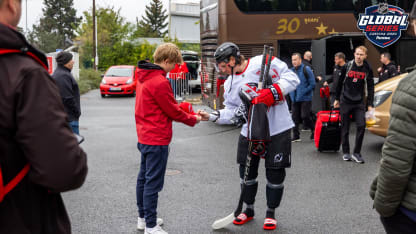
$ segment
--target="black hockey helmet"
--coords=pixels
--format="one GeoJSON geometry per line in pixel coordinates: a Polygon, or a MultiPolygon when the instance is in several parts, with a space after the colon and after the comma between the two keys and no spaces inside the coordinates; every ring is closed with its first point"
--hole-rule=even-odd
{"type": "Polygon", "coordinates": [[[217,48],[214,54],[215,59],[217,64],[221,62],[224,62],[228,63],[229,61],[230,56],[231,56],[235,57],[237,64],[240,62],[240,51],[237,45],[231,42],[226,42],[217,47],[217,48]]]}

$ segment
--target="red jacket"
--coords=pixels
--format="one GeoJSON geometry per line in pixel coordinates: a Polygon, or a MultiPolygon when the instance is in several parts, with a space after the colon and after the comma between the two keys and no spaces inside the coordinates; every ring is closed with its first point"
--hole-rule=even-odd
{"type": "Polygon", "coordinates": [[[169,73],[169,78],[172,79],[177,79],[179,75],[180,71],[179,65],[177,64],[176,63],[174,69],[172,69],[169,73]]]}
{"type": "Polygon", "coordinates": [[[154,145],[167,145],[170,143],[172,136],[172,121],[174,120],[193,127],[196,123],[196,117],[181,110],[174,98],[172,89],[170,83],[166,78],[166,74],[163,69],[156,65],[151,63],[147,63],[144,61],[139,61],[139,67],[138,82],[136,89],[136,98],[135,115],[138,140],[141,144],[154,145]]]}
{"type": "Polygon", "coordinates": [[[172,69],[169,73],[169,78],[172,79],[185,79],[185,73],[189,73],[189,71],[187,67],[187,65],[185,62],[180,65],[176,64],[175,65],[174,69],[172,69]]]}

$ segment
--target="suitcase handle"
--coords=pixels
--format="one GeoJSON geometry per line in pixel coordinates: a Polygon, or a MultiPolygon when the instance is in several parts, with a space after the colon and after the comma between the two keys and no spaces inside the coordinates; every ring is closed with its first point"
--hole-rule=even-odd
{"type": "MultiPolygon", "coordinates": [[[[329,118],[328,122],[331,122],[332,114],[335,113],[336,115],[335,108],[331,107],[330,113],[329,114],[329,118]]],[[[337,122],[340,122],[339,119],[340,118],[337,118],[337,122]]]]}

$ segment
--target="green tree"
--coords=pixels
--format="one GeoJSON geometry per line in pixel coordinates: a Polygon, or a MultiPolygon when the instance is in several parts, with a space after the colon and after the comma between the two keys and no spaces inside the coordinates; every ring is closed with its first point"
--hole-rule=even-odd
{"type": "MultiPolygon", "coordinates": [[[[97,18],[97,25],[98,59],[98,68],[101,70],[106,70],[109,66],[116,65],[137,65],[137,61],[146,57],[151,57],[155,47],[147,43],[137,44],[132,43],[129,39],[133,38],[131,35],[133,28],[130,24],[126,22],[125,18],[120,15],[120,10],[114,10],[114,8],[98,8],[96,12],[97,18]]],[[[80,54],[80,60],[84,67],[92,67],[92,62],[93,54],[92,50],[93,46],[92,38],[93,32],[91,12],[84,12],[84,19],[77,31],[79,35],[78,39],[82,45],[79,50],[80,54]]]]}
{"type": "Polygon", "coordinates": [[[43,14],[38,25],[34,25],[29,40],[36,45],[42,50],[46,52],[52,52],[59,48],[63,49],[68,46],[68,39],[71,40],[75,37],[75,30],[81,21],[82,17],[76,17],[76,11],[73,7],[73,0],[43,0],[44,7],[42,10],[43,14]]]}
{"type": "Polygon", "coordinates": [[[163,3],[159,0],[152,0],[148,6],[146,6],[145,14],[141,17],[143,18],[138,22],[136,24],[137,29],[136,30],[135,35],[139,37],[164,37],[166,34],[166,28],[168,24],[167,19],[168,16],[165,9],[163,9],[163,3]]]}

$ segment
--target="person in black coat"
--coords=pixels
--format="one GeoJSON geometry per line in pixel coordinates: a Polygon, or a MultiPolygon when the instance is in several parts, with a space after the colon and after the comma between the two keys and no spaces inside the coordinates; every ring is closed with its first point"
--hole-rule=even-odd
{"type": "Polygon", "coordinates": [[[395,76],[399,75],[398,69],[393,61],[391,61],[391,54],[387,52],[385,52],[381,54],[380,60],[383,64],[381,68],[380,66],[378,69],[379,75],[379,82],[382,82],[395,76]]]}
{"type": "Polygon", "coordinates": [[[56,61],[58,65],[52,76],[55,80],[60,92],[63,104],[64,104],[65,110],[68,116],[68,122],[72,128],[73,132],[79,134],[79,118],[81,114],[80,103],[80,94],[78,85],[71,73],[74,63],[72,53],[62,51],[56,56],[56,61]]]}
{"type": "Polygon", "coordinates": [[[364,163],[364,160],[361,154],[361,149],[364,137],[366,124],[365,119],[365,114],[366,110],[371,111],[373,107],[374,93],[374,83],[372,70],[370,65],[366,61],[368,48],[362,46],[355,48],[354,59],[346,64],[346,71],[344,76],[340,76],[337,86],[336,93],[336,99],[334,102],[334,108],[340,108],[341,122],[341,127],[343,158],[344,161],[349,161],[353,160],[359,163],[364,163]],[[354,151],[352,155],[350,155],[349,135],[350,117],[353,114],[357,127],[354,151]]]}
{"type": "Polygon", "coordinates": [[[335,64],[332,76],[325,81],[323,85],[327,87],[330,83],[331,84],[330,89],[330,103],[333,104],[335,100],[336,93],[336,89],[338,84],[338,82],[341,76],[343,77],[345,76],[346,68],[345,54],[341,52],[339,52],[335,54],[334,59],[335,64]]]}

